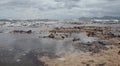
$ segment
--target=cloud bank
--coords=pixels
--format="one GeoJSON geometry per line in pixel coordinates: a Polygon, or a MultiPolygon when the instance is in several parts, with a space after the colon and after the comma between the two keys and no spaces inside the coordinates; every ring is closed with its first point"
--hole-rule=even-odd
{"type": "Polygon", "coordinates": [[[96,17],[107,16],[120,16],[120,7],[119,9],[120,4],[120,0],[1,0],[0,3],[0,17],[1,19],[5,18],[14,19],[38,19],[36,18],[45,19],[72,19],[82,17],[94,17],[98,16],[96,17]]]}

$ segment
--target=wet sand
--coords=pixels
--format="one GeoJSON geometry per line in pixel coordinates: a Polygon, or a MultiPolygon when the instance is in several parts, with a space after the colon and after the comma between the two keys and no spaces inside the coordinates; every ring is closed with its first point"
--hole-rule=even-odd
{"type": "Polygon", "coordinates": [[[72,52],[67,52],[63,54],[62,53],[60,58],[58,58],[52,59],[48,57],[44,56],[38,60],[41,60],[45,62],[50,66],[119,66],[120,65],[119,60],[120,62],[120,56],[118,54],[120,48],[116,47],[112,47],[112,49],[106,50],[102,50],[101,52],[94,54],[89,53],[91,52],[74,52],[70,53],[72,52]]]}

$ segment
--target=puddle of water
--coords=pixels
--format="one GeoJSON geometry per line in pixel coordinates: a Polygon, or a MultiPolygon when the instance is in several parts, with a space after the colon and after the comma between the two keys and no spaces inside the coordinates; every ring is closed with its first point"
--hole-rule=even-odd
{"type": "MultiPolygon", "coordinates": [[[[66,40],[62,41],[58,41],[47,38],[41,38],[37,37],[41,35],[39,34],[15,34],[1,33],[0,36],[0,48],[1,46],[0,51],[0,62],[7,63],[9,64],[9,61],[11,61],[11,63],[15,63],[18,64],[18,62],[23,62],[23,64],[25,63],[28,63],[28,64],[27,65],[31,64],[26,61],[20,59],[22,58],[26,58],[25,60],[28,60],[26,57],[26,55],[32,51],[35,53],[40,54],[42,53],[43,55],[44,53],[48,55],[51,54],[53,54],[53,57],[56,52],[71,50],[72,48],[72,44],[69,44],[73,41],[66,40]],[[3,56],[6,55],[8,56],[3,56]]],[[[31,59],[33,58],[29,59],[30,61],[29,62],[32,62],[33,59],[31,59]]],[[[35,55],[31,56],[33,57],[35,55]]],[[[22,65],[24,66],[26,66],[24,65],[22,65]]]]}

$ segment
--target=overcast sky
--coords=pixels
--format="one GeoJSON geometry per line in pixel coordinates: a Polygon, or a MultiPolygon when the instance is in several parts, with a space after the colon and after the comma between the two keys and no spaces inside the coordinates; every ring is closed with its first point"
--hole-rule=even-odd
{"type": "Polygon", "coordinates": [[[0,0],[0,19],[5,19],[3,18],[12,19],[35,19],[39,18],[44,19],[72,19],[81,17],[85,17],[102,16],[120,16],[120,0],[0,0]]]}

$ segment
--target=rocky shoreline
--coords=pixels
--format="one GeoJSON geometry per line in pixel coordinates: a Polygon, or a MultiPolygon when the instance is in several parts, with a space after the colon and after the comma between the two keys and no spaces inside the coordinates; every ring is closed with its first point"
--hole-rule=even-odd
{"type": "Polygon", "coordinates": [[[120,58],[120,27],[118,26],[116,27],[112,25],[120,25],[120,23],[118,22],[99,22],[91,21],[89,22],[46,22],[48,23],[38,22],[14,22],[15,23],[10,22],[0,23],[0,28],[1,26],[0,33],[0,65],[5,66],[51,66],[120,66],[120,62],[119,64],[120,58]],[[95,24],[102,25],[100,26],[95,25],[97,26],[93,25],[95,24]],[[106,24],[107,26],[104,25],[106,24]]]}

